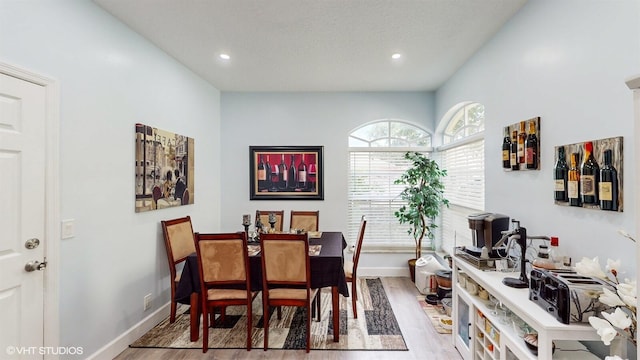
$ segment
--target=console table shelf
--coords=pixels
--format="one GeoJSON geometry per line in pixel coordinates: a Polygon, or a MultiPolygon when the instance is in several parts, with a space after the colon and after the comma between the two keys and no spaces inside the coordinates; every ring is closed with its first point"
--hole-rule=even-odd
{"type": "Polygon", "coordinates": [[[570,359],[577,355],[576,359],[598,358],[586,351],[564,351],[560,349],[584,349],[583,345],[579,344],[576,340],[600,340],[595,330],[588,323],[562,324],[546,311],[528,298],[528,289],[511,288],[501,283],[504,277],[518,277],[519,273],[488,271],[483,271],[454,256],[453,283],[453,310],[454,326],[453,331],[454,343],[465,359],[495,360],[500,359],[550,359],[555,358],[570,359]],[[534,355],[527,347],[523,340],[510,323],[502,323],[500,318],[493,313],[489,301],[472,294],[459,284],[459,278],[462,273],[488,292],[538,333],[539,356],[534,355]],[[461,324],[461,319],[468,319],[468,324],[461,324]],[[557,349],[552,357],[554,342],[557,349]],[[468,311],[465,317],[461,312],[468,311]],[[491,327],[485,327],[488,322],[491,327]],[[488,339],[488,335],[495,335],[488,339]]]}

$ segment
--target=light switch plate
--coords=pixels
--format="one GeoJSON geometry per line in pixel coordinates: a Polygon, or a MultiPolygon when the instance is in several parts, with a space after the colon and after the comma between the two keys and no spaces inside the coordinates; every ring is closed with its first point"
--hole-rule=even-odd
{"type": "Polygon", "coordinates": [[[66,239],[71,238],[75,236],[75,220],[73,219],[65,219],[67,220],[62,220],[61,225],[61,237],[62,239],[66,239]]]}

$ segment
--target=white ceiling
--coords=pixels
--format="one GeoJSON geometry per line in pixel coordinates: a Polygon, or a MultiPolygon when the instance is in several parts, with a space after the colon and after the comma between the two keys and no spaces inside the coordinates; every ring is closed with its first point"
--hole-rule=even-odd
{"type": "Polygon", "coordinates": [[[95,0],[93,1],[222,91],[417,91],[437,89],[479,48],[490,39],[528,0],[151,0],[95,0]],[[219,53],[228,53],[232,59],[225,61],[219,58],[219,53]],[[399,60],[392,60],[391,55],[397,52],[404,56],[399,60]]]}

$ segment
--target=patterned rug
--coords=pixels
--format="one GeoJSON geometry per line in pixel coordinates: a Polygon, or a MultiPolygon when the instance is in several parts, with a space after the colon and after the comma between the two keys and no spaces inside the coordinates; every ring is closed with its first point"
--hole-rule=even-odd
{"type": "Polygon", "coordinates": [[[443,328],[440,324],[440,318],[445,316],[444,310],[441,305],[434,305],[428,304],[425,300],[425,295],[419,295],[416,297],[421,307],[427,316],[437,332],[443,334],[451,334],[453,330],[443,328]]]}
{"type": "MultiPolygon", "coordinates": [[[[330,289],[323,289],[321,308],[322,314],[320,322],[312,320],[311,331],[311,348],[315,350],[395,350],[404,351],[408,350],[402,334],[380,279],[360,279],[359,285],[358,319],[353,318],[351,299],[340,296],[340,342],[333,342],[333,325],[331,313],[331,296],[330,289]]],[[[129,346],[135,348],[185,348],[202,349],[201,329],[198,342],[191,342],[189,334],[189,306],[181,305],[178,309],[178,315],[174,323],[170,325],[168,317],[129,346]]],[[[305,349],[305,308],[283,307],[281,321],[275,315],[270,318],[269,349],[305,349]]],[[[209,331],[209,348],[244,349],[246,344],[246,313],[243,307],[227,307],[226,320],[222,325],[219,320],[209,331]]],[[[263,345],[263,323],[262,301],[259,294],[253,302],[253,319],[254,329],[252,337],[252,347],[261,349],[263,345]]]]}

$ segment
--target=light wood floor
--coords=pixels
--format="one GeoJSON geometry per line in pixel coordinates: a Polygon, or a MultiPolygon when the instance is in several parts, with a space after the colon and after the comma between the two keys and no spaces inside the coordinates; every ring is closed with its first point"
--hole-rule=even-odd
{"type": "Polygon", "coordinates": [[[401,329],[409,351],[330,351],[312,350],[308,354],[303,350],[272,350],[254,349],[250,351],[234,349],[230,350],[210,350],[204,355],[201,349],[152,349],[128,348],[114,359],[118,360],[141,359],[170,359],[174,360],[183,359],[298,359],[302,358],[313,359],[363,359],[372,360],[387,359],[400,360],[404,359],[455,360],[462,358],[452,344],[450,335],[438,334],[416,300],[417,290],[409,278],[403,277],[383,277],[382,282],[401,329]]]}

